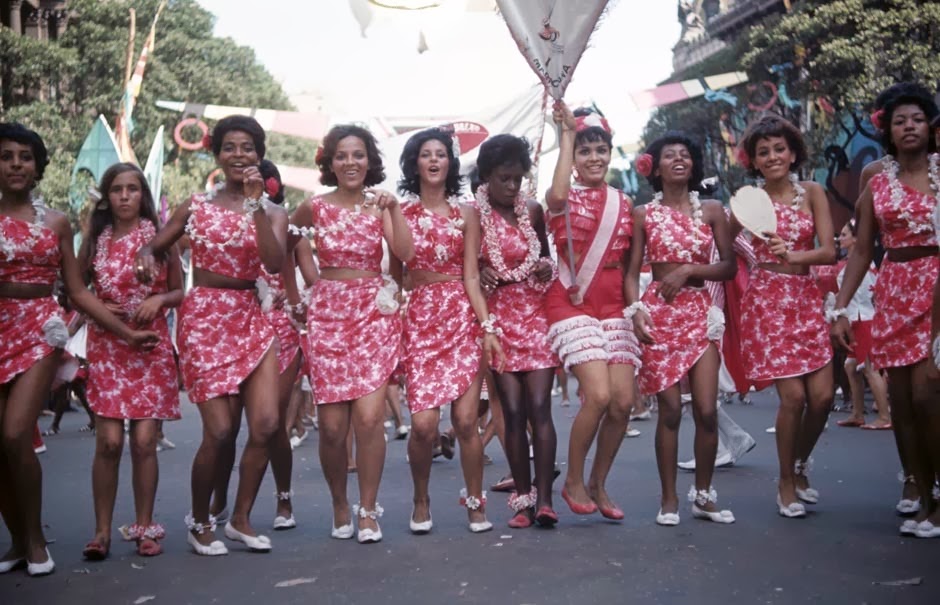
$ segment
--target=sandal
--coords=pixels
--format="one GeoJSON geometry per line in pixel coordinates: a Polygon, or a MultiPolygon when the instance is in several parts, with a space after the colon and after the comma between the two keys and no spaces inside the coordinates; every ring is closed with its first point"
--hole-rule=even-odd
{"type": "Polygon", "coordinates": [[[151,524],[147,526],[142,526],[135,523],[128,528],[127,533],[131,540],[135,540],[137,544],[137,551],[138,555],[148,557],[157,556],[163,552],[162,546],[157,542],[165,537],[165,530],[161,524],[151,524]]]}
{"type": "Polygon", "coordinates": [[[137,554],[146,557],[153,557],[162,554],[163,550],[159,542],[153,539],[147,538],[143,538],[137,541],[137,554]]]}
{"type": "Polygon", "coordinates": [[[850,419],[841,420],[837,421],[836,425],[843,427],[860,427],[864,428],[865,422],[863,419],[848,418],[850,419]]]}
{"type": "Polygon", "coordinates": [[[512,492],[515,488],[515,482],[511,475],[501,478],[497,483],[496,483],[491,486],[490,490],[496,492],[512,492]]]}
{"type": "Polygon", "coordinates": [[[83,551],[83,555],[86,560],[93,561],[101,561],[106,559],[109,555],[109,545],[105,544],[96,540],[93,540],[86,544],[83,551]]]}
{"type": "Polygon", "coordinates": [[[860,428],[866,430],[892,430],[893,427],[891,421],[885,424],[881,424],[869,423],[861,425],[860,428]]]}

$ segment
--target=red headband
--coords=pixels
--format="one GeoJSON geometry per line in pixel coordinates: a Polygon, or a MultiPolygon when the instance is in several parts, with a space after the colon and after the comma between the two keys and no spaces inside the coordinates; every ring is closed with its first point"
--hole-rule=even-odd
{"type": "Polygon", "coordinates": [[[595,113],[591,113],[584,116],[579,116],[575,118],[576,124],[576,132],[580,132],[591,127],[599,127],[609,134],[613,134],[608,122],[605,118],[595,113]]]}

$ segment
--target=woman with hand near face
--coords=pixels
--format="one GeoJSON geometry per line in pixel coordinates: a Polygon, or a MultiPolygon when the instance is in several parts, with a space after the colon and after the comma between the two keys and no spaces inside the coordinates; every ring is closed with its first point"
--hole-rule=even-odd
{"type": "Polygon", "coordinates": [[[164,310],[178,306],[183,298],[180,259],[174,247],[157,262],[155,274],[145,283],[138,280],[134,268],[135,254],[156,235],[158,221],[153,198],[144,175],[135,165],[123,163],[112,166],[104,173],[100,185],[101,198],[91,216],[90,228],[79,252],[79,264],[91,279],[97,296],[115,314],[132,327],[153,330],[161,336],[159,346],[147,351],[137,351],[93,322],[89,327],[87,346],[88,373],[87,399],[96,416],[96,447],[92,473],[92,485],[95,504],[96,530],[94,539],[85,546],[84,555],[89,560],[101,560],[108,556],[111,540],[111,525],[118,482],[118,473],[124,442],[124,421],[130,420],[130,441],[137,520],[127,531],[129,536],[137,542],[137,553],[143,556],[154,556],[163,552],[159,542],[165,535],[163,526],[153,523],[153,510],[158,478],[156,450],[158,425],[160,420],[177,420],[180,416],[176,365],[164,310]]]}
{"type": "MultiPolygon", "coordinates": [[[[397,283],[382,272],[383,238],[398,259],[412,259],[414,250],[411,234],[394,194],[370,188],[384,181],[384,168],[375,139],[367,129],[353,125],[337,125],[328,132],[317,155],[322,184],[336,187],[332,192],[306,200],[291,216],[292,242],[301,234],[311,237],[317,249],[321,275],[314,284],[307,318],[312,385],[318,405],[320,461],[332,496],[333,515],[332,538],[351,539],[354,533],[347,497],[346,439],[351,423],[355,430],[360,502],[352,510],[358,519],[358,542],[375,543],[383,539],[378,520],[384,510],[376,501],[386,453],[385,432],[385,389],[401,355],[401,328],[397,283]]],[[[293,306],[300,300],[288,300],[293,306]]]]}
{"type": "Polygon", "coordinates": [[[255,289],[262,270],[276,273],[283,267],[288,219],[284,211],[268,201],[258,166],[265,153],[265,132],[252,117],[230,116],[218,121],[211,140],[212,151],[226,179],[208,194],[196,194],[178,207],[163,230],[137,253],[136,269],[140,278],[152,274],[155,256],[166,252],[185,232],[190,238],[195,285],[182,302],[178,338],[183,381],[191,401],[197,404],[203,423],[203,438],[194,460],[192,472],[192,512],[187,517],[188,541],[197,554],[211,556],[228,554],[224,544],[214,539],[215,519],[209,514],[210,498],[220,472],[225,472],[224,453],[232,445],[243,406],[247,415],[249,435],[242,457],[235,505],[224,531],[227,538],[245,543],[252,551],[271,551],[270,539],[254,531],[248,519],[269,459],[269,450],[278,428],[278,370],[274,331],[264,316],[255,289]]]}
{"type": "MultiPolygon", "coordinates": [[[[398,187],[408,198],[401,208],[414,240],[414,256],[404,259],[412,287],[404,323],[404,366],[412,428],[408,446],[408,456],[414,484],[414,507],[409,524],[412,533],[425,535],[432,527],[428,489],[434,445],[439,441],[440,406],[452,402],[451,419],[460,448],[470,531],[479,532],[491,529],[483,508],[483,447],[477,427],[478,406],[482,377],[478,318],[487,318],[486,305],[478,282],[464,285],[470,270],[468,259],[476,260],[477,250],[471,244],[469,230],[473,228],[475,215],[473,208],[459,202],[460,186],[459,161],[453,152],[453,134],[438,128],[420,131],[406,142],[401,159],[402,177],[398,187]]],[[[483,347],[489,356],[500,348],[496,334],[485,333],[483,347]]]]}
{"type": "Polygon", "coordinates": [[[623,512],[609,497],[605,485],[611,466],[622,442],[635,400],[635,372],[639,365],[640,349],[631,326],[623,316],[624,302],[623,287],[633,229],[632,201],[622,193],[608,186],[605,180],[611,157],[612,135],[606,121],[596,114],[581,110],[576,117],[564,103],[557,103],[553,118],[561,128],[560,151],[551,187],[546,195],[549,223],[557,248],[559,280],[553,283],[546,297],[546,309],[553,350],[578,378],[583,401],[572,426],[569,444],[567,475],[561,495],[575,514],[591,514],[599,510],[605,518],[623,520],[623,512]],[[588,484],[584,480],[585,459],[596,435],[597,449],[588,484]]]}
{"type": "Polygon", "coordinates": [[[623,314],[634,322],[634,330],[643,346],[643,365],[637,376],[641,395],[657,394],[659,408],[656,438],[656,455],[662,487],[662,501],[656,520],[659,525],[677,525],[679,521],[676,476],[678,433],[682,412],[680,381],[688,375],[695,426],[695,481],[689,493],[693,516],[719,523],[734,523],[733,513],[716,507],[717,495],[711,484],[718,441],[717,422],[718,373],[720,365],[719,347],[724,331],[723,311],[714,305],[704,282],[722,282],[733,278],[737,268],[727,219],[720,202],[700,199],[698,185],[703,178],[701,149],[682,133],[671,132],[653,142],[646,153],[649,180],[656,194],[650,203],[635,210],[630,269],[625,286],[627,306],[623,314]],[[653,281],[639,300],[639,277],[644,261],[651,265],[653,281]],[[718,250],[719,262],[712,263],[712,247],[718,250]]]}
{"type": "Polygon", "coordinates": [[[0,335],[0,487],[0,512],[12,538],[11,548],[0,556],[0,574],[25,565],[31,576],[47,575],[54,571],[54,563],[47,550],[40,517],[42,508],[42,471],[31,442],[39,412],[47,397],[69,334],[63,319],[63,310],[52,296],[54,282],[61,273],[66,293],[77,309],[136,348],[153,348],[160,341],[157,332],[132,329],[107,309],[84,285],[73,250],[73,235],[66,215],[47,207],[35,189],[48,163],[48,153],[40,135],[16,123],[1,123],[0,128],[0,335]]]}
{"type": "MultiPolygon", "coordinates": [[[[766,116],[751,124],[746,131],[742,145],[753,174],[772,200],[777,220],[777,233],[758,234],[752,241],[756,262],[741,302],[741,348],[748,381],[774,381],[780,401],[776,423],[776,437],[780,472],[777,501],[779,515],[790,518],[806,516],[805,503],[817,503],[819,492],[810,487],[807,476],[811,463],[811,454],[826,423],[833,399],[832,348],[827,338],[821,292],[810,272],[810,266],[833,264],[836,257],[831,217],[825,192],[818,184],[800,180],[796,171],[806,158],[806,149],[800,131],[779,116],[766,116]]],[[[734,220],[734,236],[742,229],[734,220]]]]}
{"type": "Polygon", "coordinates": [[[882,145],[889,155],[866,167],[861,177],[864,189],[856,204],[857,239],[835,302],[831,332],[835,344],[847,348],[855,344],[846,308],[862,282],[873,256],[875,236],[880,233],[886,252],[873,293],[876,307],[871,329],[872,344],[870,358],[876,369],[886,370],[893,428],[905,476],[905,485],[915,484],[920,498],[899,503],[899,512],[916,515],[902,524],[899,533],[925,538],[940,537],[940,509],[932,489],[940,467],[940,414],[937,409],[939,381],[932,367],[931,342],[932,291],[940,273],[937,236],[932,219],[940,197],[940,157],[929,125],[940,113],[931,93],[916,83],[899,83],[882,92],[877,101],[881,108],[872,118],[882,132],[882,145]]]}

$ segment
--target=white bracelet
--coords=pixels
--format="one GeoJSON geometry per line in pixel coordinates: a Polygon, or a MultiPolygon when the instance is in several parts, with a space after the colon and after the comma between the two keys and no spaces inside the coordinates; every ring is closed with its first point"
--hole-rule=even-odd
{"type": "Polygon", "coordinates": [[[624,309],[623,314],[624,318],[629,321],[632,320],[638,311],[642,311],[649,314],[649,309],[642,301],[638,301],[633,303],[624,309]]]}
{"type": "Polygon", "coordinates": [[[848,309],[843,307],[844,308],[830,309],[825,310],[825,318],[828,323],[833,323],[841,317],[843,317],[849,320],[849,316],[848,309]]]}
{"type": "Polygon", "coordinates": [[[487,334],[494,334],[498,336],[502,336],[502,330],[497,325],[497,316],[490,314],[488,318],[480,324],[483,331],[487,334]]]}
{"type": "Polygon", "coordinates": [[[264,206],[264,202],[268,200],[268,196],[265,192],[260,198],[245,198],[243,205],[244,211],[248,213],[253,213],[263,208],[264,206]]]}

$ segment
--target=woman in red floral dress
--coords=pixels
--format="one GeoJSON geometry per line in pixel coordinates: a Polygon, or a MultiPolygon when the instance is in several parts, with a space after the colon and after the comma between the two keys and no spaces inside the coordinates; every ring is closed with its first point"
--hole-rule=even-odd
{"type": "MultiPolygon", "coordinates": [[[[753,270],[741,303],[741,348],[748,379],[755,382],[773,380],[780,400],[776,423],[776,436],[780,473],[777,500],[779,514],[789,518],[806,516],[805,506],[800,502],[816,503],[819,493],[809,486],[807,475],[811,462],[811,454],[826,423],[833,399],[832,348],[827,338],[821,291],[810,273],[810,266],[832,264],[836,258],[832,223],[825,191],[817,183],[801,181],[796,172],[807,155],[801,133],[787,121],[777,116],[766,116],[749,126],[742,144],[752,171],[773,202],[777,220],[777,233],[756,235],[752,242],[757,263],[753,270]]],[[[740,225],[733,221],[735,235],[741,231],[740,225]]]]}
{"type": "Polygon", "coordinates": [[[118,482],[118,473],[124,442],[124,420],[130,420],[130,441],[137,519],[127,532],[137,543],[137,553],[144,556],[155,556],[163,551],[158,541],[164,537],[164,527],[153,523],[153,510],[158,478],[156,447],[159,420],[177,420],[180,416],[176,365],[164,310],[178,306],[183,299],[181,266],[175,247],[157,264],[155,276],[145,284],[137,280],[134,270],[134,259],[138,249],[154,237],[158,220],[152,195],[144,175],[135,165],[125,163],[113,165],[102,176],[100,187],[102,197],[91,216],[90,229],[79,252],[79,264],[92,279],[96,296],[129,325],[155,331],[161,339],[157,347],[148,351],[138,351],[92,322],[88,329],[87,350],[88,369],[87,396],[91,408],[96,415],[96,446],[92,475],[96,522],[95,538],[85,546],[84,556],[99,561],[108,555],[111,541],[111,524],[118,482]]]}
{"type": "MultiPolygon", "coordinates": [[[[383,511],[376,500],[386,453],[384,421],[386,385],[400,358],[401,334],[397,283],[390,277],[382,274],[383,238],[397,258],[412,258],[414,251],[411,234],[394,194],[369,188],[384,180],[384,169],[375,139],[367,129],[352,125],[337,125],[328,132],[316,156],[323,184],[337,188],[302,204],[291,217],[293,239],[302,234],[313,237],[320,263],[320,277],[314,284],[307,320],[310,345],[312,386],[318,405],[320,459],[333,501],[333,538],[350,539],[354,533],[347,497],[346,439],[351,423],[355,431],[360,502],[353,510],[358,519],[358,542],[367,543],[379,542],[383,537],[377,521],[383,511]]],[[[292,295],[291,305],[300,302],[292,295]]]]}
{"type": "Polygon", "coordinates": [[[659,525],[679,524],[676,476],[679,428],[682,414],[680,381],[688,375],[695,423],[695,480],[689,494],[693,516],[719,523],[734,523],[733,513],[716,508],[717,494],[711,484],[718,442],[717,421],[718,372],[720,365],[719,347],[724,331],[723,309],[715,307],[705,282],[722,282],[733,278],[737,269],[728,222],[721,203],[710,200],[702,201],[697,187],[703,178],[702,155],[698,146],[682,133],[670,132],[652,143],[639,165],[651,167],[646,175],[656,193],[652,202],[634,211],[635,228],[631,249],[631,263],[625,287],[627,307],[623,315],[634,322],[634,331],[643,346],[642,367],[637,375],[641,395],[657,394],[659,409],[656,439],[656,455],[662,487],[661,507],[656,519],[659,525]],[[639,300],[639,280],[644,261],[651,265],[653,281],[639,300]],[[711,263],[713,246],[718,250],[719,262],[711,263]]]}
{"type": "Polygon", "coordinates": [[[605,485],[611,467],[622,442],[635,401],[635,372],[639,365],[640,350],[631,326],[623,316],[624,301],[623,286],[633,225],[631,200],[621,192],[608,186],[605,180],[611,157],[612,135],[606,121],[596,114],[579,110],[577,118],[562,102],[555,106],[554,121],[561,126],[560,151],[551,187],[546,195],[549,223],[557,248],[559,278],[547,293],[546,306],[552,346],[566,368],[571,368],[581,387],[582,403],[572,426],[569,443],[567,475],[561,495],[575,514],[591,514],[599,510],[604,517],[615,520],[623,519],[623,512],[609,497],[605,485]],[[584,481],[585,460],[596,435],[597,449],[588,485],[584,481]],[[574,169],[576,184],[570,183],[574,169]]]}
{"type": "Polygon", "coordinates": [[[892,423],[907,485],[914,482],[920,497],[914,518],[906,520],[900,527],[901,534],[929,538],[940,537],[940,511],[932,488],[940,467],[940,415],[937,411],[939,381],[931,375],[931,318],[933,303],[931,293],[940,273],[938,238],[932,220],[940,198],[940,157],[929,125],[940,113],[931,93],[918,84],[900,83],[885,90],[879,97],[880,109],[872,118],[882,132],[882,144],[889,155],[866,167],[862,175],[864,189],[856,205],[857,236],[831,316],[834,321],[831,331],[836,344],[848,348],[854,344],[846,309],[867,271],[873,255],[875,236],[880,233],[886,252],[874,290],[875,314],[872,322],[870,360],[879,369],[887,371],[892,423]]]}
{"type": "Polygon", "coordinates": [[[54,563],[47,550],[41,522],[42,496],[42,471],[32,445],[32,436],[40,410],[48,395],[68,337],[62,309],[52,296],[53,285],[60,274],[67,294],[77,309],[136,347],[153,348],[160,338],[155,332],[133,330],[112,313],[85,288],[73,250],[73,237],[68,218],[60,212],[48,208],[34,189],[43,176],[48,160],[47,148],[37,133],[15,123],[2,123],[0,127],[0,335],[0,432],[3,436],[0,453],[0,512],[10,534],[13,545],[0,557],[0,574],[25,565],[30,576],[45,575],[54,572],[54,563]]]}
{"type": "Polygon", "coordinates": [[[270,539],[256,534],[248,519],[268,462],[271,444],[277,433],[278,407],[277,392],[278,372],[274,331],[263,315],[255,288],[262,271],[277,272],[283,266],[288,218],[282,209],[268,202],[258,165],[265,155],[265,132],[252,117],[230,116],[219,120],[209,143],[226,180],[207,194],[197,194],[179,206],[163,230],[137,253],[138,277],[150,276],[155,256],[169,249],[185,232],[190,237],[195,287],[188,292],[181,306],[178,338],[182,377],[189,397],[198,407],[203,423],[203,438],[192,466],[192,512],[187,517],[187,540],[197,554],[209,556],[228,554],[224,544],[214,539],[215,519],[209,515],[210,498],[220,472],[225,470],[224,453],[232,444],[244,405],[250,433],[240,462],[240,476],[235,505],[224,531],[227,538],[245,543],[252,551],[271,551],[270,539]]]}
{"type": "Polygon", "coordinates": [[[459,202],[460,185],[459,162],[453,151],[454,140],[451,133],[435,128],[419,132],[406,143],[400,160],[402,176],[398,189],[409,198],[401,208],[414,240],[414,256],[404,259],[412,286],[404,323],[403,342],[404,366],[412,428],[408,446],[408,458],[414,484],[414,507],[409,524],[412,533],[423,534],[432,529],[428,489],[434,445],[439,441],[440,406],[452,402],[451,419],[460,448],[471,531],[484,531],[492,528],[483,510],[483,447],[477,427],[478,407],[482,377],[481,366],[482,353],[478,338],[477,316],[485,317],[485,302],[480,287],[467,289],[464,282],[466,256],[476,256],[466,239],[467,224],[473,222],[474,209],[459,202]],[[471,507],[479,499],[480,507],[471,507]]]}
{"type": "Polygon", "coordinates": [[[497,318],[500,342],[506,359],[501,372],[493,376],[504,413],[505,447],[515,486],[508,505],[514,514],[509,523],[509,527],[524,528],[535,522],[544,527],[552,527],[559,520],[552,507],[551,491],[557,442],[551,411],[551,389],[558,358],[551,350],[545,306],[545,295],[557,276],[555,264],[551,259],[542,207],[535,201],[526,199],[522,192],[522,180],[531,168],[530,149],[526,139],[504,134],[492,137],[480,147],[477,163],[482,183],[476,193],[482,243],[482,283],[490,294],[487,301],[490,317],[497,318]],[[531,423],[537,486],[533,486],[529,458],[528,427],[531,423]]]}

